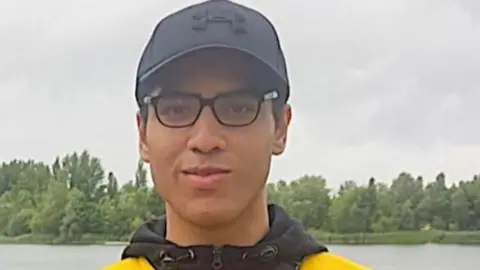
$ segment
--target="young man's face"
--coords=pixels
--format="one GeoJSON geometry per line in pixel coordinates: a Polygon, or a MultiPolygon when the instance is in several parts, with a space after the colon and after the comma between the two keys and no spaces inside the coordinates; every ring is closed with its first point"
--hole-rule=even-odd
{"type": "Polygon", "coordinates": [[[144,160],[150,164],[156,190],[165,199],[169,208],[182,218],[201,226],[216,226],[233,221],[249,207],[262,200],[264,193],[264,187],[269,171],[272,154],[281,154],[285,147],[286,135],[290,118],[290,109],[287,105],[280,113],[277,122],[272,111],[272,104],[269,100],[260,104],[257,118],[250,124],[234,127],[227,124],[243,125],[251,121],[256,112],[254,96],[262,97],[257,92],[269,90],[264,83],[256,85],[255,79],[251,76],[249,64],[241,56],[229,55],[221,56],[204,52],[197,55],[183,59],[168,67],[169,78],[158,83],[161,88],[174,92],[170,97],[154,99],[149,109],[146,125],[140,116],[137,118],[140,142],[140,151],[144,160]],[[211,107],[206,106],[192,126],[186,125],[194,120],[199,102],[192,96],[178,96],[177,91],[201,95],[205,98],[210,98],[237,90],[245,91],[250,90],[256,95],[228,96],[211,107]],[[211,109],[216,106],[217,118],[211,109]]]}

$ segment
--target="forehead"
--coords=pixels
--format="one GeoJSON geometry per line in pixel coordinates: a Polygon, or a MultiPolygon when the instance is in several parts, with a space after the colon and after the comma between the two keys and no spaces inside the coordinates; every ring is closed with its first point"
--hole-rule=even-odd
{"type": "Polygon", "coordinates": [[[244,53],[226,49],[210,49],[192,53],[174,61],[158,72],[155,79],[155,84],[160,87],[173,90],[195,92],[215,92],[241,89],[250,87],[259,88],[263,88],[268,87],[268,79],[263,75],[266,68],[257,60],[244,53]]]}

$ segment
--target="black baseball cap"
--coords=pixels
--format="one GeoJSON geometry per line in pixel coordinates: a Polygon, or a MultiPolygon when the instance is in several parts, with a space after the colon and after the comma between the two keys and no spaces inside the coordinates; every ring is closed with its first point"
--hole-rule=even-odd
{"type": "Polygon", "coordinates": [[[210,0],[189,6],[167,16],[158,23],[148,41],[141,56],[137,69],[135,94],[138,106],[140,106],[142,99],[153,89],[156,79],[163,68],[178,59],[191,53],[198,52],[205,49],[225,49],[243,53],[265,68],[261,75],[271,81],[271,86],[278,91],[279,99],[286,103],[289,97],[289,82],[285,60],[276,29],[270,21],[262,14],[255,10],[227,0],[210,0]]]}

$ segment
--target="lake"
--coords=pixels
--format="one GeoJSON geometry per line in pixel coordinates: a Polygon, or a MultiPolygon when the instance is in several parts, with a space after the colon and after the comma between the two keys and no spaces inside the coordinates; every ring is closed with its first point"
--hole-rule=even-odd
{"type": "MultiPolygon", "coordinates": [[[[403,246],[347,246],[333,245],[329,247],[332,251],[350,258],[366,265],[375,270],[448,270],[456,269],[467,270],[480,270],[480,247],[445,245],[403,246]]],[[[99,270],[104,266],[116,261],[122,250],[122,246],[58,246],[24,245],[0,245],[0,270],[7,270],[93,270],[99,270]]]]}

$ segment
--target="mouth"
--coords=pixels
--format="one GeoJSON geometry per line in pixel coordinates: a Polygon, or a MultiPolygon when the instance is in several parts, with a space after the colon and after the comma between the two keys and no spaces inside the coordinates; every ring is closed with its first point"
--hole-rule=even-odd
{"type": "Polygon", "coordinates": [[[214,175],[225,174],[227,174],[231,172],[231,170],[225,168],[212,166],[206,166],[202,167],[193,167],[183,170],[182,171],[183,174],[188,175],[193,175],[202,177],[206,177],[214,175]]]}
{"type": "Polygon", "coordinates": [[[223,167],[209,166],[197,166],[182,170],[182,174],[186,176],[186,179],[190,185],[197,189],[213,189],[217,187],[220,183],[226,181],[227,177],[231,172],[231,170],[227,168],[223,167]]]}

